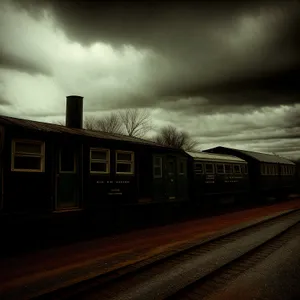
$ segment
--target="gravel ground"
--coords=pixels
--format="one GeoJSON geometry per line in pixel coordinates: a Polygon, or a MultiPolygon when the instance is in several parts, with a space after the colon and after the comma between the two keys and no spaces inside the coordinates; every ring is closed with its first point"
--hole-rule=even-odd
{"type": "Polygon", "coordinates": [[[71,272],[73,268],[83,267],[90,263],[100,262],[98,264],[106,264],[113,260],[121,260],[114,267],[119,267],[122,265],[134,262],[151,256],[188,242],[202,238],[240,223],[246,222],[285,210],[300,207],[300,199],[296,199],[291,201],[259,208],[252,209],[204,219],[194,220],[176,224],[160,227],[136,231],[129,233],[94,240],[42,251],[0,260],[0,280],[1,284],[0,291],[4,289],[11,288],[51,276],[59,276],[65,272],[71,272]]]}
{"type": "Polygon", "coordinates": [[[264,260],[227,286],[225,290],[208,299],[210,300],[255,300],[300,300],[300,233],[264,260]]]}

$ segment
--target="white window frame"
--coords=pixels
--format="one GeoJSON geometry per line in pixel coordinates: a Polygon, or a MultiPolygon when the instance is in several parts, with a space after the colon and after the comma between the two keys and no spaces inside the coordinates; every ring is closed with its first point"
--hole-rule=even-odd
{"type": "Polygon", "coordinates": [[[110,172],[110,151],[109,149],[101,148],[90,148],[90,166],[89,168],[90,174],[109,174],[110,172]],[[92,171],[91,168],[92,163],[105,163],[106,165],[106,171],[92,171]],[[92,159],[92,154],[93,150],[95,152],[106,152],[106,159],[92,159]]]}
{"type": "Polygon", "coordinates": [[[264,164],[264,175],[266,175],[267,177],[268,173],[268,165],[266,164],[264,164]]]}
{"type": "Polygon", "coordinates": [[[229,174],[233,174],[233,165],[229,163],[225,163],[224,166],[224,174],[229,174]],[[226,165],[230,167],[230,172],[228,173],[226,171],[226,165]]]}
{"type": "Polygon", "coordinates": [[[215,174],[215,167],[213,163],[207,163],[203,164],[205,165],[205,174],[215,174]],[[207,172],[206,165],[212,165],[212,172],[207,172]]]}
{"type": "Polygon", "coordinates": [[[282,165],[281,168],[281,175],[286,176],[287,174],[287,172],[286,165],[282,165]]]}
{"type": "Polygon", "coordinates": [[[133,175],[134,173],[134,169],[135,165],[134,164],[134,152],[132,151],[130,151],[116,150],[115,155],[116,163],[115,161],[116,174],[119,175],[133,175]],[[130,164],[131,168],[131,171],[129,172],[118,172],[117,169],[118,163],[121,164],[130,164]],[[131,161],[125,160],[118,160],[118,154],[131,154],[131,161]]]}
{"type": "Polygon", "coordinates": [[[225,174],[225,168],[224,164],[218,163],[216,165],[216,173],[219,174],[225,174]],[[221,164],[223,168],[223,172],[219,172],[218,167],[219,166],[221,166],[221,164]]]}
{"type": "Polygon", "coordinates": [[[271,166],[271,175],[274,176],[275,176],[275,166],[273,163],[271,166]]]}
{"type": "Polygon", "coordinates": [[[12,140],[11,163],[11,171],[16,172],[27,172],[40,173],[45,172],[45,142],[43,141],[34,140],[26,139],[16,139],[12,140]],[[14,167],[15,163],[15,158],[16,156],[23,157],[36,157],[40,158],[40,169],[18,169],[14,167]],[[41,146],[41,153],[39,154],[36,153],[16,152],[16,143],[25,143],[39,145],[41,146]]]}
{"type": "Polygon", "coordinates": [[[156,178],[162,178],[163,168],[163,157],[161,156],[156,156],[156,154],[153,158],[153,177],[156,178]],[[155,172],[155,168],[159,168],[158,167],[160,168],[160,175],[156,175],[155,172]],[[155,160],[157,159],[161,160],[160,161],[159,165],[155,164],[155,160]]]}
{"type": "Polygon", "coordinates": [[[272,164],[269,164],[267,165],[268,175],[273,175],[272,168],[272,164]]]}
{"type": "Polygon", "coordinates": [[[199,162],[195,162],[194,165],[194,170],[195,174],[199,175],[200,174],[204,174],[204,164],[199,162]],[[202,172],[199,172],[199,170],[197,170],[196,165],[201,165],[202,172]]]}
{"type": "Polygon", "coordinates": [[[242,174],[241,167],[239,164],[234,164],[233,167],[233,174],[242,174]],[[235,171],[235,167],[238,167],[239,168],[239,172],[237,172],[235,171]]]}

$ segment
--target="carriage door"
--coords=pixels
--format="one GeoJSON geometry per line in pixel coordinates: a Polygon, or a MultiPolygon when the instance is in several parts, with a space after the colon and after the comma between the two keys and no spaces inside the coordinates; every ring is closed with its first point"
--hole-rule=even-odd
{"type": "Polygon", "coordinates": [[[61,148],[58,154],[58,164],[56,180],[57,189],[56,200],[56,209],[58,210],[75,208],[79,207],[80,194],[80,190],[81,184],[79,170],[79,149],[74,146],[66,146],[61,147],[61,148]]]}
{"type": "Polygon", "coordinates": [[[0,126],[0,211],[3,207],[3,158],[4,140],[4,127],[2,126],[0,126]]]}
{"type": "Polygon", "coordinates": [[[167,193],[170,201],[176,199],[176,158],[172,157],[168,157],[167,160],[167,186],[167,193]]]}

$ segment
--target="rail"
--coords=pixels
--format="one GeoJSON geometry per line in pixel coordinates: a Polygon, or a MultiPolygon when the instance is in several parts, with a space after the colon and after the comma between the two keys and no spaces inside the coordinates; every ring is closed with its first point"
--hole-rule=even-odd
{"type": "MultiPolygon", "coordinates": [[[[197,244],[191,245],[166,254],[162,254],[91,279],[63,288],[45,293],[35,298],[52,299],[164,299],[182,299],[182,293],[188,293],[202,285],[216,285],[215,276],[220,277],[225,268],[229,279],[228,270],[232,271],[234,265],[273,241],[278,246],[278,238],[299,226],[300,218],[300,209],[295,209],[264,219],[241,228],[212,237],[197,244]]],[[[224,278],[219,285],[225,284],[224,278]]],[[[275,247],[266,247],[270,250],[275,247]]],[[[238,273],[233,272],[233,276],[238,273]]]]}

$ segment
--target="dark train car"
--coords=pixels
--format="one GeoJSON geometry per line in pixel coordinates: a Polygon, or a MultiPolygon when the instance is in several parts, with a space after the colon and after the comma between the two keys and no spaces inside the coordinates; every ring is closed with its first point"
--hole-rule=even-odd
{"type": "Polygon", "coordinates": [[[295,161],[296,169],[295,185],[295,193],[300,193],[300,161],[298,160],[299,161],[295,161]]]}
{"type": "Polygon", "coordinates": [[[278,198],[284,197],[293,190],[295,182],[295,164],[292,162],[284,158],[277,155],[261,153],[256,152],[223,147],[218,147],[210,149],[204,150],[206,152],[234,155],[248,161],[249,176],[252,196],[259,201],[261,197],[265,198],[270,196],[278,198]]]}
{"type": "MultiPolygon", "coordinates": [[[[120,218],[127,219],[138,217],[141,212],[138,208],[158,204],[182,203],[188,201],[187,166],[187,155],[182,151],[161,146],[153,142],[132,137],[82,129],[83,98],[78,96],[69,96],[67,100],[66,126],[0,116],[0,129],[1,137],[0,142],[1,206],[0,217],[2,225],[23,226],[20,224],[46,225],[52,229],[46,232],[64,232],[76,234],[77,230],[85,226],[90,219],[106,222],[105,227],[109,227],[120,218]]],[[[143,213],[152,209],[143,208],[143,213]]]]}
{"type": "Polygon", "coordinates": [[[249,186],[247,162],[240,158],[234,156],[221,154],[216,154],[201,152],[187,152],[190,156],[189,165],[191,181],[191,198],[201,206],[207,207],[208,206],[214,206],[220,204],[232,203],[245,198],[249,191],[249,186]]]}

